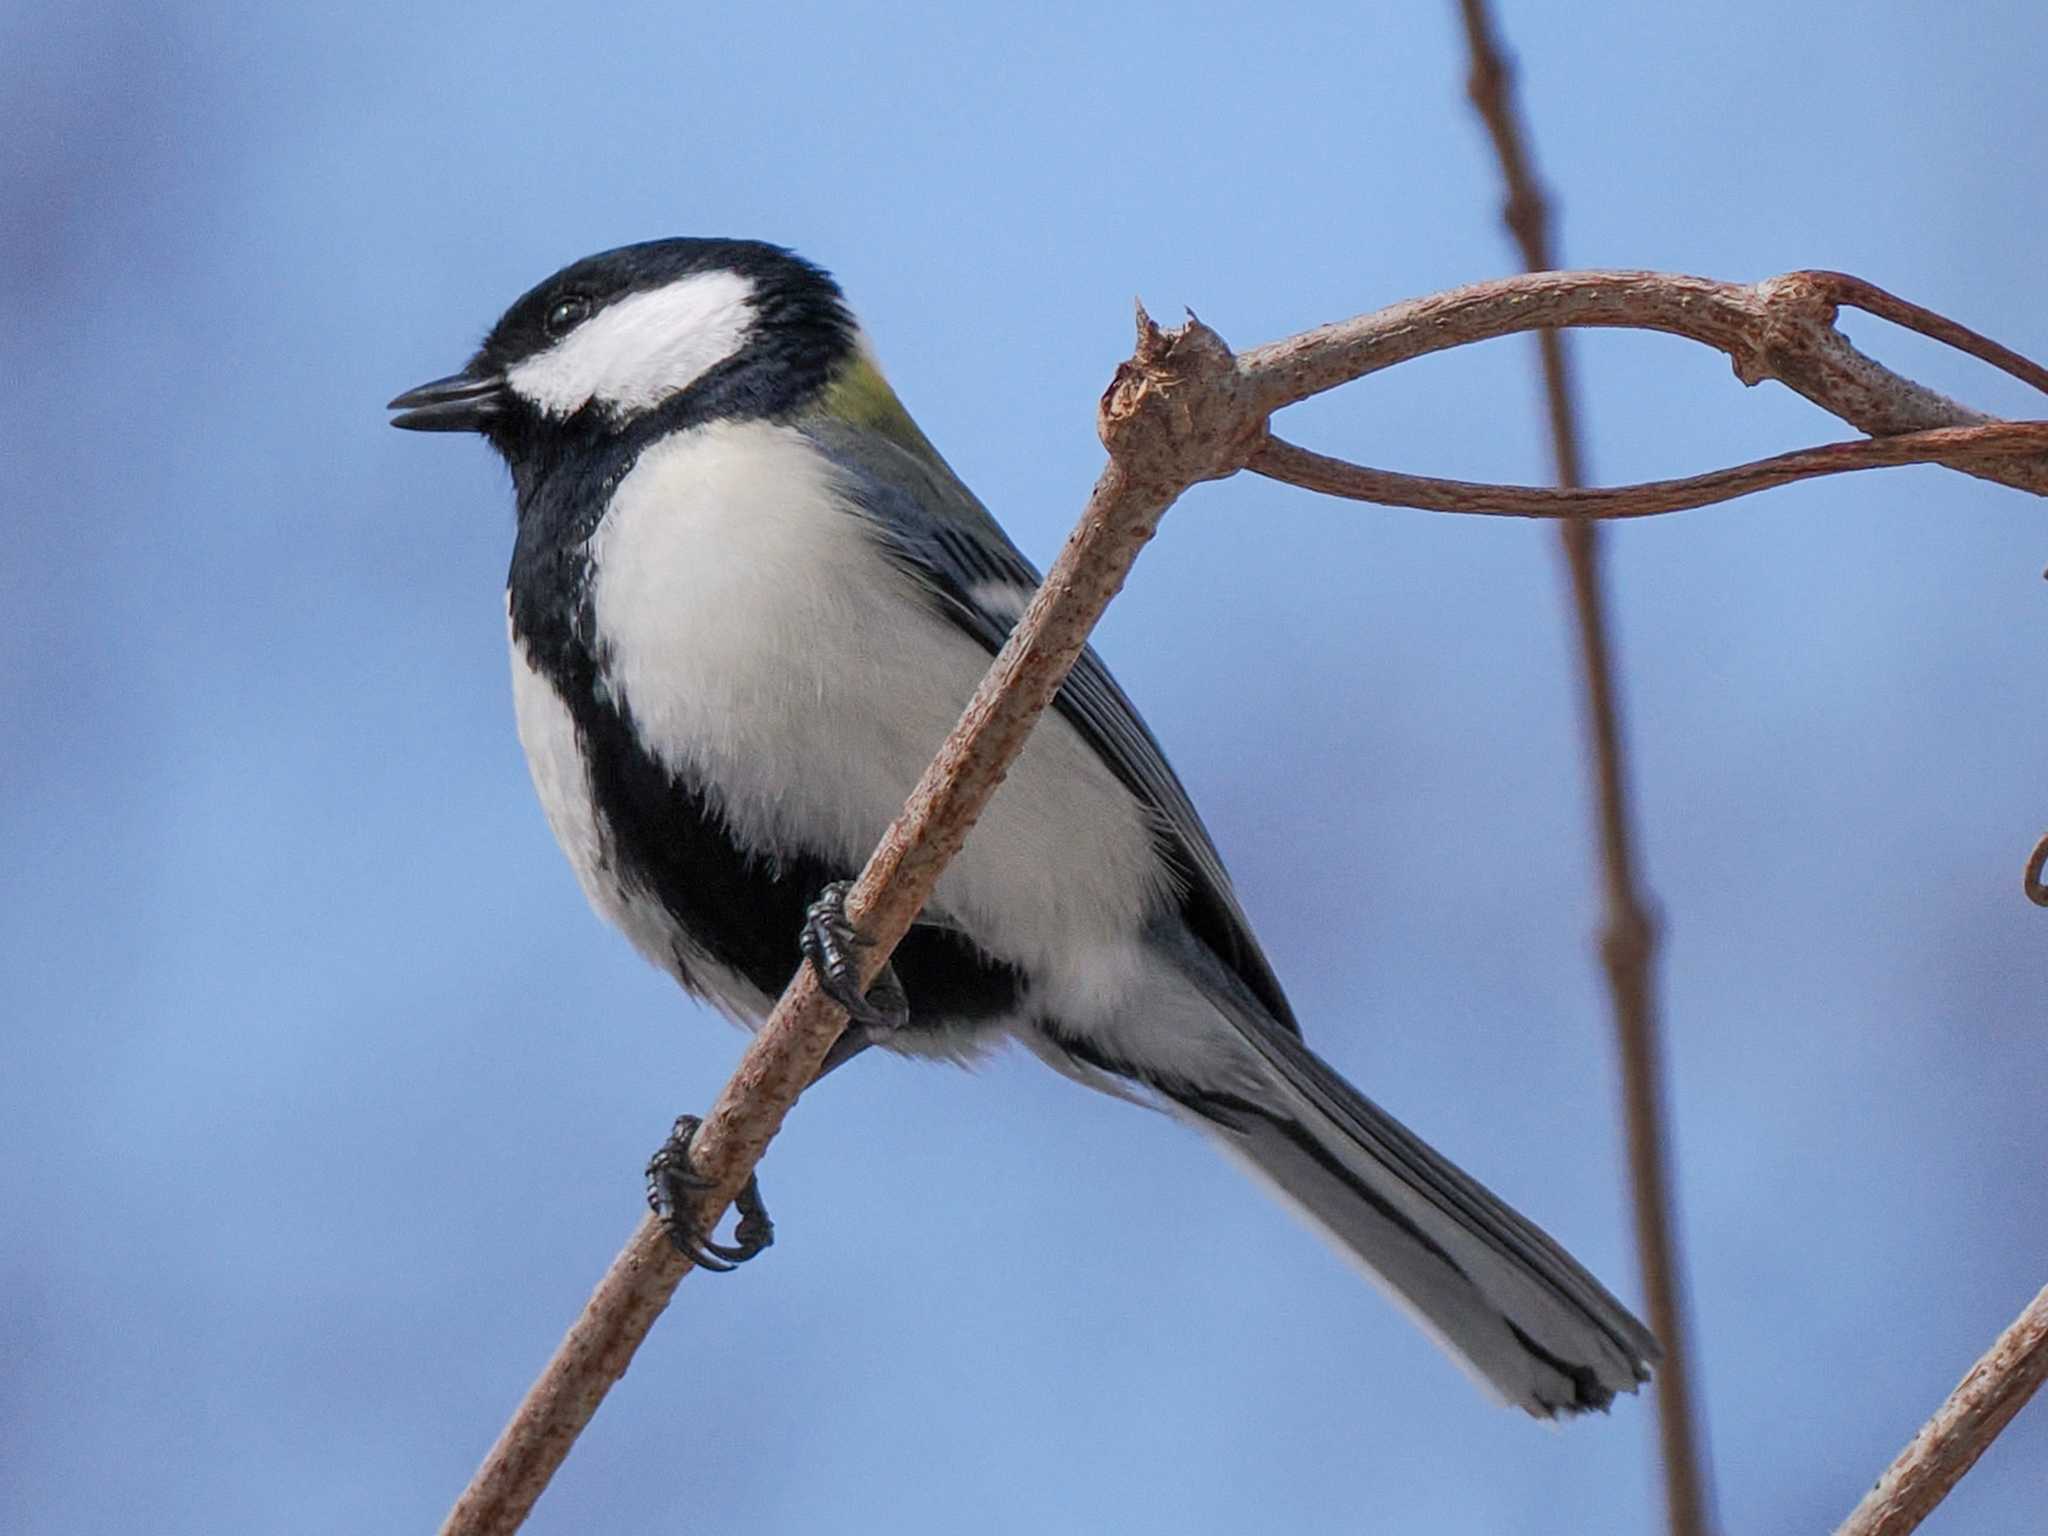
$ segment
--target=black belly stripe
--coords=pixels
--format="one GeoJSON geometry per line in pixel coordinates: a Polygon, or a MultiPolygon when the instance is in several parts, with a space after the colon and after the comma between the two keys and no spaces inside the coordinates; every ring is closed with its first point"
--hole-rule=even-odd
{"type": "MultiPolygon", "coordinates": [[[[770,854],[740,846],[715,804],[701,789],[672,775],[641,746],[626,714],[591,691],[568,700],[589,774],[594,804],[609,829],[621,874],[655,895],[690,943],[770,997],[778,997],[800,964],[798,937],[807,906],[827,884],[859,873],[804,850],[770,854]]],[[[920,925],[907,934],[892,960],[911,1003],[911,1027],[935,1029],[999,1017],[1017,1009],[1023,982],[1016,969],[992,959],[952,929],[920,925]]]]}

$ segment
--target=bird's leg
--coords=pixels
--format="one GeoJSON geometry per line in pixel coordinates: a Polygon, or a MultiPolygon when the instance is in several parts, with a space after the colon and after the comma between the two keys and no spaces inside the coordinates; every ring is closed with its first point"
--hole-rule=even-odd
{"type": "Polygon", "coordinates": [[[852,1027],[859,1026],[867,1038],[878,1038],[902,1028],[909,1022],[909,1006],[906,993],[892,966],[884,965],[865,997],[860,990],[853,951],[868,944],[846,915],[845,902],[853,884],[849,880],[830,883],[807,909],[799,940],[800,951],[813,968],[825,993],[848,1012],[852,1027]]]}
{"type": "MultiPolygon", "coordinates": [[[[822,1063],[814,1082],[880,1038],[908,1024],[908,998],[893,968],[885,965],[865,997],[859,990],[854,951],[867,943],[844,913],[851,882],[829,884],[807,909],[798,944],[828,996],[847,1010],[850,1023],[822,1063]]],[[[647,1200],[677,1249],[700,1268],[727,1273],[774,1243],[774,1229],[752,1175],[734,1202],[739,1217],[732,1244],[719,1243],[695,1225],[695,1201],[710,1186],[691,1164],[691,1145],[702,1121],[694,1115],[679,1116],[669,1137],[646,1168],[647,1200]]]]}
{"type": "Polygon", "coordinates": [[[695,1169],[691,1161],[691,1144],[702,1123],[698,1116],[679,1116],[669,1137],[650,1161],[646,1170],[647,1202],[677,1250],[699,1267],[714,1272],[728,1272],[773,1244],[775,1230],[762,1202],[756,1178],[751,1175],[733,1204],[739,1215],[732,1244],[721,1244],[696,1226],[695,1202],[710,1185],[695,1169]]]}
{"type": "MultiPolygon", "coordinates": [[[[847,1010],[849,1023],[813,1078],[813,1083],[878,1039],[905,1026],[909,1017],[908,999],[892,967],[884,966],[866,997],[859,990],[854,951],[867,943],[844,913],[851,882],[829,884],[808,908],[799,938],[800,951],[816,972],[825,993],[847,1010]]],[[[646,1167],[647,1202],[676,1248],[700,1268],[726,1273],[773,1244],[774,1229],[752,1175],[733,1204],[739,1215],[732,1244],[719,1243],[695,1225],[695,1203],[709,1186],[691,1163],[691,1146],[701,1123],[699,1117],[684,1114],[646,1167]]]]}

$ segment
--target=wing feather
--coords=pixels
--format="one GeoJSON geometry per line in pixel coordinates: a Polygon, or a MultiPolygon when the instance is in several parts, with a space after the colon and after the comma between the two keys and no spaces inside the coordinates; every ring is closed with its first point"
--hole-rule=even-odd
{"type": "MultiPolygon", "coordinates": [[[[841,471],[849,498],[872,521],[887,550],[930,592],[935,608],[995,655],[1042,578],[988,512],[921,438],[912,444],[825,418],[802,422],[802,429],[841,471]]],[[[1300,1034],[1290,1006],[1246,919],[1213,841],[1148,727],[1091,646],[1083,650],[1054,705],[1152,814],[1163,850],[1181,879],[1181,910],[1192,931],[1234,972],[1287,1032],[1300,1034]]]]}

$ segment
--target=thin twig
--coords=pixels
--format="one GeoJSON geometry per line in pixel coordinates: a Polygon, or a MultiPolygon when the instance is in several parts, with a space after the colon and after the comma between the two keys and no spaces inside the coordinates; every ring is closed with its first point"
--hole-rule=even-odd
{"type": "Polygon", "coordinates": [[[1817,291],[1838,305],[1854,307],[1942,343],[1984,362],[2048,394],[2048,370],[1997,342],[1932,311],[1890,293],[1848,273],[1812,269],[1795,275],[1812,283],[1817,291]]]}
{"type": "Polygon", "coordinates": [[[2048,835],[2044,835],[2036,844],[2027,862],[2023,879],[2024,892],[2032,902],[2039,906],[2048,907],[2048,883],[2044,883],[2044,870],[2048,870],[2048,835]]]}
{"type": "Polygon", "coordinates": [[[1838,1531],[1835,1536],[1905,1536],[1927,1517],[2048,1377],[2048,1288],[2042,1290],[1976,1363],[1940,1409],[1910,1441],[1838,1531]]]}
{"type": "Polygon", "coordinates": [[[1634,519],[1720,503],[1805,479],[1869,469],[1925,464],[1953,465],[1962,454],[2048,451],[2048,420],[1947,428],[1817,446],[1694,476],[1615,487],[1567,489],[1470,482],[1405,474],[1352,464],[1274,437],[1244,466],[1250,471],[1312,491],[1375,504],[1463,514],[1548,519],[1634,519]]]}
{"type": "MultiPolygon", "coordinates": [[[[1673,1536],[1705,1536],[1711,1493],[1692,1387],[1693,1349],[1684,1302],[1683,1267],[1672,1208],[1670,1139],[1663,1099],[1660,1030],[1655,982],[1657,928],[1636,867],[1630,786],[1608,608],[1601,576],[1599,528],[1587,518],[1574,517],[1559,525],[1573,599],[1585,710],[1595,772],[1596,825],[1603,870],[1604,913],[1599,945],[1613,1000],[1639,1265],[1651,1327],[1665,1349],[1656,1382],[1668,1525],[1673,1536]]],[[[1549,204],[1525,151],[1507,63],[1496,45],[1485,0],[1460,0],[1472,65],[1467,90],[1494,143],[1509,191],[1504,219],[1530,271],[1552,269],[1549,204]]],[[[1576,407],[1562,331],[1544,328],[1538,335],[1557,482],[1569,490],[1583,485],[1576,407]]]]}
{"type": "MultiPolygon", "coordinates": [[[[1839,333],[1798,306],[1790,278],[1751,287],[1641,272],[1542,274],[1478,285],[1399,305],[1237,356],[1200,321],[1163,332],[1140,312],[1138,345],[1102,398],[1098,424],[1111,457],[1078,526],[955,729],[854,888],[848,912],[876,944],[861,951],[864,983],[872,980],[918,912],[1060,682],[1166,507],[1192,482],[1235,474],[1264,450],[1272,411],[1408,357],[1515,331],[1560,325],[1635,326],[1690,336],[1730,352],[1744,378],[1779,377],[1865,430],[1881,434],[1993,422],[1867,360],[1836,355],[1839,333]]],[[[516,1530],[689,1268],[650,1221],[642,1221],[442,1527],[451,1536],[498,1536],[516,1530]]],[[[694,1214],[706,1230],[722,1215],[845,1023],[803,968],[749,1047],[693,1143],[693,1162],[712,1186],[694,1214]]],[[[2048,454],[2003,438],[1971,440],[1940,463],[2048,494],[2048,454]]]]}

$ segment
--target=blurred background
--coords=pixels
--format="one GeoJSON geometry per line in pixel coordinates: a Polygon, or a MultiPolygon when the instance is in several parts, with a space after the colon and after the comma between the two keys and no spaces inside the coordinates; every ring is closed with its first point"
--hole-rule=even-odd
{"type": "MultiPolygon", "coordinates": [[[[671,232],[763,235],[839,273],[921,423],[1036,559],[1050,559],[1099,467],[1093,402],[1128,345],[1132,295],[1248,344],[1514,267],[1451,6],[675,7],[182,7],[31,0],[0,13],[0,434],[10,466],[0,576],[0,1018],[0,1527],[31,1533],[430,1530],[640,1213],[640,1168],[678,1111],[707,1105],[742,1044],[590,915],[536,808],[510,720],[501,604],[511,497],[482,444],[388,431],[384,400],[459,365],[506,302],[562,262],[671,232]]],[[[1727,1530],[1828,1530],[2048,1274],[2047,917],[2020,896],[2021,861],[2048,821],[2044,510],[2017,493],[1929,468],[1843,478],[1622,528],[1608,544],[1649,881],[1663,908],[1671,1096],[1706,1416],[1727,1530]]],[[[694,1276],[537,1511],[531,1530],[1640,1532],[1658,1524],[1648,1404],[1549,1432],[1486,1402],[1394,1311],[1194,1138],[1016,1056],[972,1074],[871,1057],[804,1103],[763,1170],[782,1241],[739,1277],[694,1276]]],[[[1533,1215],[1634,1301],[1571,646],[1551,529],[1338,504],[1241,476],[1181,502],[1098,637],[1201,804],[1313,1040],[1368,1091],[1533,1215]]],[[[2041,357],[2046,12],[2034,3],[1649,6],[1501,7],[1565,260],[1753,279],[1801,265],[1846,268],[2041,357]]],[[[1849,432],[1775,385],[1744,391],[1719,356],[1667,338],[1580,335],[1590,469],[1604,483],[1693,471],[1849,432]]],[[[1401,367],[1283,418],[1296,440],[1391,468],[1527,482],[1548,476],[1530,343],[1521,338],[1401,367]]],[[[2039,1529],[2048,1410],[2031,1409],[1927,1527],[1982,1536],[2039,1529]]],[[[1991,411],[2043,414],[2017,383],[1853,317],[1847,329],[1886,359],[1991,411]]]]}

